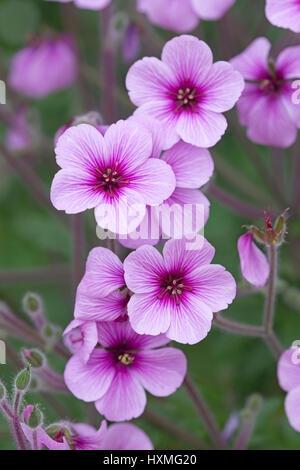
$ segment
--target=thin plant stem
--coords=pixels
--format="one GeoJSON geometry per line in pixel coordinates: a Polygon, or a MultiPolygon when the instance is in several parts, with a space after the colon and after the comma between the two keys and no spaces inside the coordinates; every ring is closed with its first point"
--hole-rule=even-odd
{"type": "Polygon", "coordinates": [[[250,325],[238,322],[233,321],[223,317],[220,313],[215,313],[213,324],[219,328],[228,332],[235,334],[244,336],[257,337],[265,337],[265,332],[263,326],[250,325]]]}
{"type": "Polygon", "coordinates": [[[275,245],[271,245],[268,249],[270,269],[270,273],[266,292],[263,323],[266,333],[272,332],[273,326],[276,293],[277,272],[278,266],[278,249],[275,245]]]}
{"type": "Polygon", "coordinates": [[[114,122],[116,118],[116,112],[115,93],[114,91],[116,87],[115,54],[113,41],[111,39],[112,15],[112,5],[109,5],[100,12],[100,26],[101,48],[101,73],[104,78],[102,94],[103,110],[106,124],[110,124],[114,122]]]}
{"type": "Polygon", "coordinates": [[[21,401],[23,396],[19,391],[16,391],[13,404],[13,417],[11,421],[14,436],[19,450],[28,450],[23,432],[21,426],[20,418],[19,414],[21,401]]]}
{"type": "Polygon", "coordinates": [[[223,190],[213,183],[210,183],[207,191],[210,195],[216,199],[222,204],[228,207],[237,213],[245,217],[246,216],[250,218],[258,218],[263,219],[263,211],[258,207],[253,206],[239,199],[223,190]]]}
{"type": "Polygon", "coordinates": [[[217,425],[213,416],[207,406],[203,398],[200,394],[191,378],[187,374],[183,384],[186,390],[201,418],[210,436],[212,441],[217,449],[226,449],[227,445],[217,425]]]}

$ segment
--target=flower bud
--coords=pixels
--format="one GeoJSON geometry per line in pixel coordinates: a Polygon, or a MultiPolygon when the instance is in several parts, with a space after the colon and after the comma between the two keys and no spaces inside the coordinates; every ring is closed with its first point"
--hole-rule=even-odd
{"type": "Polygon", "coordinates": [[[37,313],[43,310],[43,302],[40,296],[37,294],[31,292],[27,292],[29,293],[26,293],[23,299],[23,308],[26,313],[30,315],[33,314],[37,313]]]}
{"type": "Polygon", "coordinates": [[[16,377],[15,382],[16,389],[20,391],[25,391],[28,387],[30,383],[31,374],[30,369],[31,367],[29,363],[28,366],[28,367],[20,372],[16,377]]]}
{"type": "Polygon", "coordinates": [[[34,368],[39,368],[43,367],[46,363],[46,358],[42,352],[36,349],[26,349],[23,351],[26,361],[34,368]]]}
{"type": "Polygon", "coordinates": [[[33,430],[37,429],[38,427],[42,426],[43,422],[43,415],[38,406],[36,405],[35,405],[32,410],[28,418],[27,423],[28,427],[33,430]]]}

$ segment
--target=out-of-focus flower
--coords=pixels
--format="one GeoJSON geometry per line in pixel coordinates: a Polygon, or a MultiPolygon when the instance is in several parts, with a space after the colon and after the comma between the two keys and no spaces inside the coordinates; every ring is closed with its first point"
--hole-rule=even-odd
{"type": "Polygon", "coordinates": [[[175,187],[175,176],[169,165],[157,158],[150,158],[152,151],[152,140],[150,132],[145,128],[127,121],[120,121],[109,127],[104,136],[92,126],[84,124],[69,128],[59,139],[56,148],[56,156],[58,165],[62,168],[56,175],[53,181],[51,191],[51,199],[54,206],[59,210],[64,210],[68,213],[78,213],[88,209],[95,208],[95,215],[97,223],[104,229],[108,229],[115,233],[128,233],[134,230],[144,217],[147,204],[154,205],[160,204],[171,195],[175,187]]]}
{"type": "Polygon", "coordinates": [[[253,235],[251,232],[247,232],[239,238],[238,243],[238,249],[240,260],[241,270],[244,278],[250,283],[257,287],[261,287],[265,285],[269,276],[270,267],[267,259],[264,253],[257,247],[253,241],[253,235]]]}
{"type": "Polygon", "coordinates": [[[126,29],[123,39],[122,46],[122,56],[125,63],[129,64],[133,62],[138,56],[140,49],[140,38],[139,29],[137,25],[130,23],[126,29]]]}
{"type": "Polygon", "coordinates": [[[209,20],[219,20],[234,3],[236,0],[184,0],[184,5],[182,0],[137,0],[137,7],[138,11],[145,13],[151,22],[157,25],[180,33],[192,31],[197,25],[200,19],[209,20]]]}
{"type": "MultiPolygon", "coordinates": [[[[97,430],[93,427],[84,423],[75,423],[67,421],[62,421],[51,425],[44,429],[41,425],[37,429],[37,441],[38,449],[46,448],[50,450],[152,450],[153,446],[147,435],[135,425],[128,423],[111,424],[107,429],[106,421],[102,421],[100,428],[97,430]]],[[[23,431],[30,444],[33,445],[33,431],[28,425],[29,420],[34,408],[33,405],[28,405],[23,412],[25,422],[22,426],[23,431]]]]}
{"type": "Polygon", "coordinates": [[[298,128],[300,127],[300,106],[293,102],[292,96],[294,92],[292,85],[293,80],[300,76],[300,46],[290,47],[281,52],[275,63],[269,57],[271,45],[268,39],[262,37],[257,39],[243,52],[230,61],[235,68],[240,71],[246,81],[246,87],[237,105],[241,124],[247,127],[247,134],[250,139],[259,144],[280,147],[288,147],[295,142],[298,128]]]}
{"type": "Polygon", "coordinates": [[[77,74],[77,61],[73,41],[69,35],[64,34],[54,38],[46,37],[37,37],[33,39],[32,44],[16,53],[12,60],[8,80],[9,85],[16,91],[29,97],[37,99],[64,88],[70,85],[75,81],[77,74]]]}
{"type": "Polygon", "coordinates": [[[285,409],[289,422],[294,429],[300,432],[300,369],[299,350],[299,346],[295,346],[285,351],[282,355],[278,363],[278,377],[279,383],[282,389],[288,392],[285,401],[285,409]]]}
{"type": "Polygon", "coordinates": [[[266,10],[265,8],[267,18],[273,25],[284,28],[288,28],[297,33],[300,32],[300,0],[267,0],[266,3],[266,10]]]}
{"type": "Polygon", "coordinates": [[[157,348],[165,345],[170,341],[163,335],[153,336],[139,335],[132,329],[128,321],[124,322],[112,322],[98,323],[98,340],[101,347],[95,348],[86,364],[79,355],[75,354],[67,363],[65,371],[65,382],[72,393],[78,398],[88,402],[94,402],[98,411],[110,421],[118,421],[129,420],[141,415],[146,405],[146,397],[145,390],[156,396],[167,396],[173,393],[181,384],[186,372],[186,360],[184,355],[181,351],[174,348],[157,348]]]}
{"type": "Polygon", "coordinates": [[[193,36],[183,35],[166,42],[162,52],[162,60],[152,57],[146,57],[132,65],[127,75],[126,84],[131,100],[139,108],[136,112],[151,116],[159,121],[165,133],[165,148],[169,148],[181,139],[190,144],[206,148],[215,145],[224,133],[227,126],[226,120],[222,113],[232,108],[238,99],[244,87],[244,82],[240,73],[234,70],[230,64],[225,62],[218,62],[214,64],[211,50],[207,44],[193,36]]]}
{"type": "Polygon", "coordinates": [[[124,262],[126,284],[134,294],[128,304],[128,314],[132,327],[137,333],[156,335],[164,332],[168,338],[183,343],[195,344],[205,338],[211,327],[213,312],[226,309],[236,296],[236,284],[232,276],[223,266],[210,264],[214,256],[215,250],[203,237],[197,236],[197,246],[190,250],[188,238],[167,241],[163,250],[163,257],[153,246],[142,246],[128,256],[124,262]]]}
{"type": "Polygon", "coordinates": [[[27,120],[27,109],[24,107],[20,107],[14,114],[12,120],[11,125],[8,126],[6,136],[5,143],[8,148],[13,151],[22,151],[26,150],[32,146],[33,142],[33,132],[27,120]]]}
{"type": "Polygon", "coordinates": [[[213,172],[214,164],[211,156],[208,150],[190,145],[183,142],[179,142],[170,149],[163,153],[161,159],[170,165],[175,175],[176,181],[176,186],[174,191],[169,198],[160,205],[152,207],[147,206],[147,212],[142,222],[135,232],[119,239],[121,243],[129,248],[136,248],[144,244],[154,245],[158,243],[162,235],[172,238],[180,238],[185,235],[189,235],[193,233],[197,233],[202,229],[208,218],[210,204],[208,200],[199,188],[208,182],[213,172]]]}
{"type": "Polygon", "coordinates": [[[55,135],[54,140],[55,145],[57,144],[58,140],[63,133],[72,126],[85,123],[88,124],[92,125],[98,129],[104,136],[103,128],[106,126],[103,126],[103,120],[101,115],[96,111],[91,111],[83,115],[78,115],[73,117],[69,122],[58,129],[55,135]]]}
{"type": "Polygon", "coordinates": [[[79,8],[86,9],[95,10],[99,10],[104,8],[112,1],[110,0],[45,0],[48,1],[64,3],[69,3],[73,1],[75,5],[79,8]]]}

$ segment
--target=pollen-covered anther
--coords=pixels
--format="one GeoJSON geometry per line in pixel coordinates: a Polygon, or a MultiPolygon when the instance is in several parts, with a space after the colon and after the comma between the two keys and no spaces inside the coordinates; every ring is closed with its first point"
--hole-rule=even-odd
{"type": "Polygon", "coordinates": [[[118,356],[118,359],[122,364],[127,365],[131,365],[135,359],[134,356],[128,353],[123,353],[118,356]]]}

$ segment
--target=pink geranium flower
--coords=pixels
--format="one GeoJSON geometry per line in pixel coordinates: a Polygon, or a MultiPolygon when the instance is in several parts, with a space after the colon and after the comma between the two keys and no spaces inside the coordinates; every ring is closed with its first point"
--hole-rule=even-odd
{"type": "Polygon", "coordinates": [[[175,188],[175,177],[169,165],[157,158],[150,158],[152,151],[152,140],[150,132],[145,128],[127,121],[120,121],[109,127],[104,136],[91,125],[83,124],[69,128],[59,139],[56,148],[56,157],[58,165],[62,168],[56,175],[53,181],[51,191],[51,201],[56,208],[72,214],[82,212],[88,209],[95,208],[95,215],[97,223],[103,228],[108,229],[115,233],[128,233],[135,229],[144,217],[147,204],[156,205],[168,198],[175,188]]]}
{"type": "Polygon", "coordinates": [[[266,0],[266,15],[268,19],[273,25],[284,28],[288,28],[297,33],[300,32],[300,0],[266,0]]]}
{"type": "Polygon", "coordinates": [[[297,131],[300,126],[300,106],[293,103],[292,95],[294,91],[292,87],[292,81],[300,76],[300,47],[290,47],[281,52],[275,63],[271,61],[269,56],[271,45],[267,38],[258,38],[242,53],[231,60],[232,65],[241,72],[247,83],[243,94],[238,103],[238,110],[241,123],[247,127],[247,134],[250,139],[260,144],[278,147],[288,147],[296,141],[297,131]]]}
{"type": "Polygon", "coordinates": [[[230,64],[223,62],[213,63],[212,52],[207,44],[193,36],[183,35],[174,38],[166,43],[162,52],[162,60],[152,57],[146,57],[136,62],[129,70],[126,80],[126,85],[132,102],[139,107],[137,112],[143,114],[150,115],[159,121],[165,132],[165,148],[169,148],[181,139],[190,144],[206,148],[215,145],[224,133],[228,124],[222,113],[232,108],[238,99],[244,87],[244,82],[239,72],[235,71],[230,64]]]}
{"type": "Polygon", "coordinates": [[[179,142],[170,149],[163,153],[161,159],[170,165],[175,175],[176,181],[176,186],[174,191],[168,199],[164,201],[161,205],[153,207],[148,206],[146,215],[142,222],[135,232],[124,237],[120,237],[120,242],[124,245],[130,248],[136,248],[144,244],[149,244],[154,245],[158,243],[162,235],[172,238],[180,238],[186,234],[197,233],[202,229],[208,218],[210,204],[207,197],[198,189],[209,181],[214,169],[214,165],[213,160],[208,150],[190,145],[183,142],[179,142]],[[190,219],[189,223],[186,222],[190,213],[190,219]]]}
{"type": "Polygon", "coordinates": [[[69,35],[65,34],[55,38],[41,37],[34,38],[31,45],[19,51],[12,59],[8,81],[11,88],[20,93],[29,97],[37,99],[64,88],[72,84],[75,80],[77,76],[77,60],[73,42],[69,35]]]}
{"type": "MultiPolygon", "coordinates": [[[[44,429],[41,425],[37,430],[37,442],[39,450],[46,448],[50,450],[152,450],[153,446],[147,435],[135,425],[128,423],[122,423],[110,425],[107,429],[106,421],[102,421],[99,431],[93,427],[84,423],[75,423],[67,421],[63,421],[51,425],[44,429]]],[[[23,431],[30,444],[33,445],[33,431],[26,424],[33,409],[33,405],[28,405],[23,413],[25,422],[22,426],[23,431]]]]}
{"type": "Polygon", "coordinates": [[[239,238],[238,243],[238,249],[240,260],[241,270],[244,278],[250,283],[257,287],[261,287],[265,285],[268,279],[269,275],[270,267],[267,259],[264,253],[257,247],[253,241],[253,236],[251,232],[247,232],[239,238]]]}
{"type": "Polygon", "coordinates": [[[181,385],[186,372],[186,360],[184,354],[179,350],[172,348],[158,348],[167,344],[169,340],[163,335],[154,337],[145,335],[141,336],[134,332],[128,322],[122,322],[98,323],[98,335],[99,347],[94,349],[87,363],[83,362],[80,356],[76,354],[68,361],[65,371],[65,382],[72,393],[78,398],[87,402],[95,402],[96,409],[109,420],[114,421],[130,420],[142,414],[146,404],[146,397],[145,390],[156,396],[167,396],[173,393],[181,385]]]}
{"type": "Polygon", "coordinates": [[[124,262],[126,283],[130,290],[134,292],[128,304],[128,314],[132,327],[137,333],[155,335],[165,333],[168,338],[183,343],[193,344],[202,340],[210,330],[214,312],[225,309],[233,300],[236,294],[236,284],[231,274],[226,271],[224,267],[210,264],[214,256],[215,250],[206,240],[199,236],[197,247],[189,247],[187,239],[166,241],[163,251],[163,257],[153,246],[142,246],[128,256],[124,262]]]}
{"type": "Polygon", "coordinates": [[[151,22],[157,25],[167,29],[173,30],[179,33],[192,31],[196,27],[199,21],[199,18],[206,20],[216,20],[222,17],[230,7],[234,4],[235,0],[184,0],[184,6],[182,0],[137,0],[137,10],[146,14],[151,22]]]}
{"type": "Polygon", "coordinates": [[[75,5],[79,8],[86,9],[95,10],[99,10],[105,8],[111,1],[112,0],[45,0],[48,1],[53,1],[63,3],[69,3],[73,1],[75,5]]]}
{"type": "Polygon", "coordinates": [[[285,400],[285,410],[289,421],[291,425],[295,430],[300,432],[300,369],[299,350],[299,346],[295,346],[285,351],[282,355],[278,363],[278,377],[280,386],[288,393],[285,400]]]}

